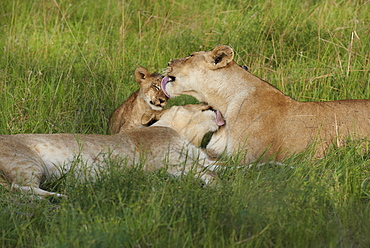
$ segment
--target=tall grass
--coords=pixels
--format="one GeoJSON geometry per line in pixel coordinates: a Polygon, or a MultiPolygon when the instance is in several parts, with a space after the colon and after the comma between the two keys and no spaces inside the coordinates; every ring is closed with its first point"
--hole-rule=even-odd
{"type": "MultiPolygon", "coordinates": [[[[370,3],[366,1],[299,1],[293,0],[259,1],[124,0],[47,0],[29,1],[14,0],[0,2],[0,114],[0,134],[73,132],[84,133],[105,133],[108,119],[113,110],[138,88],[133,76],[136,66],[143,66],[152,71],[162,72],[170,59],[183,57],[195,51],[208,50],[219,44],[231,45],[235,50],[237,62],[249,66],[251,72],[268,81],[295,99],[303,101],[370,98],[370,17],[370,3]]],[[[227,161],[228,166],[218,172],[221,179],[220,187],[201,188],[198,181],[190,176],[179,179],[170,178],[162,170],[151,174],[139,168],[118,169],[119,164],[111,163],[107,172],[100,175],[95,182],[81,182],[69,176],[59,181],[47,181],[43,186],[68,195],[68,199],[52,199],[47,201],[26,198],[0,188],[0,244],[4,247],[368,247],[370,243],[370,174],[369,157],[363,156],[355,142],[344,148],[333,148],[323,160],[313,160],[309,152],[290,157],[281,165],[269,165],[238,170],[237,156],[227,161]]],[[[169,106],[195,102],[190,96],[171,99],[169,106]]]]}

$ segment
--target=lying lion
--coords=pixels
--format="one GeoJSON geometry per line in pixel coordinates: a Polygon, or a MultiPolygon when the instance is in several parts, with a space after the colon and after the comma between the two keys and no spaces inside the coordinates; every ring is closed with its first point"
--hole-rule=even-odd
{"type": "Polygon", "coordinates": [[[216,131],[219,127],[217,123],[222,123],[221,115],[206,105],[195,105],[175,106],[160,112],[152,110],[145,113],[142,120],[144,125],[159,120],[151,126],[113,135],[59,134],[32,134],[0,135],[0,184],[9,188],[37,194],[41,196],[62,195],[40,189],[39,185],[42,179],[53,176],[58,178],[64,173],[70,171],[73,165],[75,174],[89,178],[104,166],[104,161],[107,157],[112,158],[128,158],[128,165],[140,162],[144,163],[144,168],[151,171],[168,166],[167,171],[174,175],[186,174],[195,167],[194,170],[205,183],[209,183],[215,176],[210,172],[203,172],[205,166],[209,163],[205,154],[197,147],[206,133],[216,131]],[[81,159],[81,163],[72,163],[77,159],[81,159]]]}
{"type": "Polygon", "coordinates": [[[111,134],[128,131],[140,127],[142,127],[141,122],[141,118],[145,111],[150,109],[157,110],[161,110],[165,106],[167,102],[167,98],[160,88],[160,84],[163,77],[161,74],[155,73],[150,73],[146,68],[142,67],[138,67],[135,71],[136,80],[139,84],[140,88],[129,97],[121,106],[116,109],[110,118],[108,125],[108,133],[111,134]]]}
{"type": "Polygon", "coordinates": [[[240,67],[233,60],[234,52],[229,46],[217,46],[213,51],[203,52],[196,52],[187,57],[169,62],[167,70],[167,75],[162,81],[162,89],[168,97],[175,97],[184,94],[190,95],[208,104],[221,112],[226,121],[226,125],[218,130],[211,139],[207,147],[208,151],[216,157],[224,151],[230,155],[242,149],[247,152],[244,159],[247,163],[255,161],[263,156],[265,158],[280,160],[294,153],[298,153],[303,151],[313,144],[316,157],[324,156],[329,145],[334,143],[339,146],[345,143],[347,138],[362,139],[368,139],[370,131],[370,100],[346,100],[323,102],[298,102],[285,95],[273,86],[240,67]]]}

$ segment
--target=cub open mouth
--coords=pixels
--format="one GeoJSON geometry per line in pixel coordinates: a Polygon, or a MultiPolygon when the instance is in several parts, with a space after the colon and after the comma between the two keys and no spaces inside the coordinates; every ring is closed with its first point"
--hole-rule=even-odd
{"type": "Polygon", "coordinates": [[[161,84],[161,88],[164,94],[169,98],[171,98],[169,94],[167,93],[166,89],[166,85],[170,82],[174,81],[175,79],[175,77],[167,76],[166,76],[162,79],[161,84]]]}

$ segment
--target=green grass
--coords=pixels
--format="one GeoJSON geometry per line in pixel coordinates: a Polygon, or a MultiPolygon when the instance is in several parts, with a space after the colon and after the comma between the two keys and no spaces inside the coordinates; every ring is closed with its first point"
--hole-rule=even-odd
{"type": "MultiPolygon", "coordinates": [[[[116,0],[49,0],[29,1],[14,0],[0,2],[0,134],[73,132],[84,133],[106,133],[108,117],[138,86],[133,76],[136,66],[143,66],[152,71],[163,72],[169,60],[186,56],[195,51],[211,49],[220,44],[230,45],[235,49],[237,62],[249,66],[251,72],[268,81],[293,98],[302,101],[370,98],[370,5],[368,1],[298,1],[294,0],[260,1],[232,0],[228,1],[116,0]]],[[[118,164],[110,163],[110,168],[94,182],[81,182],[69,176],[58,181],[45,182],[45,187],[69,195],[68,199],[37,200],[27,198],[0,188],[0,246],[7,247],[368,247],[370,243],[370,161],[353,142],[346,148],[332,149],[324,159],[314,160],[308,152],[285,159],[284,164],[238,169],[238,157],[228,159],[228,166],[219,171],[221,186],[201,188],[198,181],[190,176],[179,179],[170,178],[162,171],[150,173],[139,168],[117,169],[118,164]]],[[[171,99],[169,106],[196,102],[190,97],[171,99]]]]}

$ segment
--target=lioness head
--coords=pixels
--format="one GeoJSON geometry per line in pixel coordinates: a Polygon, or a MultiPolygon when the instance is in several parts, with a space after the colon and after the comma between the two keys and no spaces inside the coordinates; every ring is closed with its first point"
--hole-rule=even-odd
{"type": "MultiPolygon", "coordinates": [[[[234,52],[229,46],[217,46],[213,51],[201,52],[196,52],[187,57],[175,60],[168,63],[167,76],[163,78],[161,85],[164,92],[168,97],[175,97],[183,94],[190,95],[201,101],[206,101],[201,89],[199,89],[200,84],[199,81],[210,78],[217,80],[222,80],[222,69],[227,68],[232,64],[237,64],[233,62],[234,52]],[[212,74],[208,73],[212,70],[212,74]]],[[[239,66],[236,66],[240,69],[244,69],[239,66]]]]}
{"type": "Polygon", "coordinates": [[[163,126],[172,128],[187,140],[193,144],[199,146],[204,135],[209,132],[214,132],[218,130],[220,126],[224,125],[225,123],[219,111],[214,110],[209,106],[205,104],[188,104],[190,105],[174,106],[168,109],[161,111],[156,111],[150,110],[145,113],[142,118],[142,124],[147,125],[154,123],[152,126],[163,126]]]}
{"type": "Polygon", "coordinates": [[[140,97],[154,110],[160,110],[166,105],[167,101],[167,97],[161,89],[161,81],[163,77],[161,74],[155,73],[150,73],[146,68],[142,67],[138,67],[135,71],[136,80],[139,84],[140,88],[139,98],[140,97]]]}

